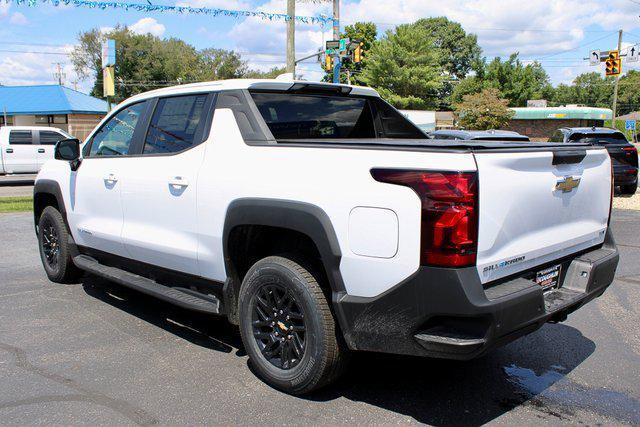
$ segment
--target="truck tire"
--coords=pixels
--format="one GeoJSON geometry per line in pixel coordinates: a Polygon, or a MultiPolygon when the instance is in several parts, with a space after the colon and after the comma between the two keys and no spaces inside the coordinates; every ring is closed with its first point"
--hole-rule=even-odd
{"type": "Polygon", "coordinates": [[[635,184],[625,185],[621,185],[620,187],[621,193],[627,195],[631,195],[635,194],[638,185],[637,183],[635,184]]]}
{"type": "Polygon", "coordinates": [[[334,381],[341,373],[345,365],[348,351],[338,336],[338,330],[327,299],[314,275],[295,261],[281,256],[271,256],[258,261],[250,268],[243,281],[239,296],[240,329],[243,342],[255,372],[268,384],[287,393],[299,395],[311,392],[334,381]]]}
{"type": "Polygon", "coordinates": [[[77,268],[73,263],[69,245],[69,233],[60,212],[52,206],[48,206],[43,211],[39,219],[38,226],[38,241],[40,254],[43,266],[48,277],[52,282],[61,283],[73,283],[82,275],[82,271],[77,268]]]}

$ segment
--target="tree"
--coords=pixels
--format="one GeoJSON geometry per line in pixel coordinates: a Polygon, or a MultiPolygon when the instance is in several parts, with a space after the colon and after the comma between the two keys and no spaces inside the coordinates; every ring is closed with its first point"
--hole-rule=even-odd
{"type": "Polygon", "coordinates": [[[539,62],[535,62],[531,64],[523,65],[518,58],[518,53],[513,53],[508,60],[503,61],[499,58],[496,58],[487,65],[484,74],[484,79],[487,83],[487,86],[498,89],[505,98],[509,100],[509,105],[513,107],[521,107],[526,106],[526,101],[532,99],[542,99],[550,97],[553,92],[548,75],[539,62]]]}
{"type": "Polygon", "coordinates": [[[203,80],[216,80],[240,78],[244,76],[248,71],[247,63],[242,60],[241,56],[235,52],[222,49],[208,48],[198,52],[203,80]]]}
{"type": "Polygon", "coordinates": [[[438,61],[439,49],[427,47],[434,46],[434,40],[424,26],[412,24],[398,25],[394,30],[389,30],[382,39],[373,44],[367,58],[367,63],[362,72],[362,82],[377,89],[383,97],[399,108],[412,109],[435,109],[439,102],[439,92],[442,88],[444,79],[438,61]]]}
{"type": "MultiPolygon", "coordinates": [[[[617,115],[621,115],[640,110],[640,72],[636,70],[629,70],[624,76],[620,78],[617,111],[617,115]]],[[[606,79],[612,81],[614,79],[606,79]]]]}
{"type": "Polygon", "coordinates": [[[267,71],[250,70],[243,74],[243,78],[262,79],[274,79],[280,75],[286,73],[286,67],[274,67],[267,71]]]}
{"type": "Polygon", "coordinates": [[[575,78],[571,85],[560,84],[555,90],[552,99],[554,103],[558,105],[575,104],[580,104],[595,107],[610,108],[612,103],[613,87],[616,79],[610,78],[606,78],[595,72],[580,74],[575,78]]]}
{"type": "Polygon", "coordinates": [[[451,104],[454,105],[458,104],[462,102],[465,95],[476,94],[487,88],[488,84],[485,80],[478,76],[469,76],[464,79],[456,83],[452,92],[451,97],[451,104]]]}
{"type": "Polygon", "coordinates": [[[240,77],[247,72],[247,65],[236,52],[219,49],[206,49],[199,51],[186,42],[175,38],[161,39],[150,34],[135,34],[126,27],[119,26],[104,34],[97,28],[78,35],[78,44],[71,53],[71,60],[78,75],[83,78],[96,78],[91,94],[102,98],[103,89],[102,85],[101,46],[104,40],[113,38],[116,42],[116,63],[115,67],[116,85],[116,100],[127,98],[135,94],[168,85],[200,81],[240,77]]]}
{"type": "Polygon", "coordinates": [[[498,129],[507,125],[515,112],[508,107],[509,101],[501,98],[501,94],[497,89],[489,88],[477,94],[471,94],[463,96],[463,101],[455,106],[456,115],[459,123],[463,128],[477,130],[498,129]]]}
{"type": "Polygon", "coordinates": [[[433,39],[433,46],[438,49],[440,53],[438,57],[439,63],[446,74],[457,79],[462,79],[466,77],[470,71],[481,65],[481,55],[482,51],[477,41],[477,36],[474,34],[467,34],[463,28],[459,23],[451,21],[445,17],[437,17],[433,18],[426,18],[416,21],[414,25],[422,26],[433,39]]]}

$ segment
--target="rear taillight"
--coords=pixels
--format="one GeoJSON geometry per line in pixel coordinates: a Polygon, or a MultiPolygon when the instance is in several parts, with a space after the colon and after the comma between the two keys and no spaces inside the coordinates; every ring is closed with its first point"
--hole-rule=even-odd
{"type": "Polygon", "coordinates": [[[629,146],[631,147],[623,147],[622,150],[628,154],[626,155],[631,155],[634,153],[638,154],[637,153],[637,149],[633,146],[629,146]]]}
{"type": "Polygon", "coordinates": [[[613,161],[609,155],[610,159],[611,188],[610,197],[610,207],[608,220],[607,225],[609,227],[611,218],[613,206],[614,192],[614,174],[613,161]]]}
{"type": "Polygon", "coordinates": [[[388,169],[373,169],[371,172],[374,179],[381,182],[406,186],[412,188],[422,201],[421,226],[421,264],[445,267],[458,267],[476,265],[478,226],[478,181],[476,172],[460,172],[412,171],[388,169]]]}

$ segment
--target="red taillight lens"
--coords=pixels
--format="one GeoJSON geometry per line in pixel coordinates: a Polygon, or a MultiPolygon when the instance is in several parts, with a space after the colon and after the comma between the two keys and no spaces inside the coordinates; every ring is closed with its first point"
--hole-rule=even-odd
{"type": "Polygon", "coordinates": [[[450,172],[410,171],[387,169],[374,169],[370,172],[377,181],[411,187],[422,201],[421,252],[421,264],[448,267],[458,267],[474,265],[476,261],[478,228],[478,181],[476,172],[450,172]]]}
{"type": "Polygon", "coordinates": [[[631,146],[629,147],[623,147],[622,150],[626,152],[627,152],[628,155],[631,155],[633,153],[637,153],[637,149],[635,147],[631,146]]]}

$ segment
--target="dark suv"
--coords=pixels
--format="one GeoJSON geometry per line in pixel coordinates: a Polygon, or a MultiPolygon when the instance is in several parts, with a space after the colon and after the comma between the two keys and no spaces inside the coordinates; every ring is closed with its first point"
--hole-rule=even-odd
{"type": "Polygon", "coordinates": [[[615,129],[592,127],[590,128],[562,128],[557,130],[550,139],[549,142],[584,142],[596,145],[605,146],[611,157],[614,170],[614,184],[620,187],[621,193],[626,194],[634,194],[637,188],[638,182],[638,158],[637,149],[628,141],[623,133],[615,129]]]}

